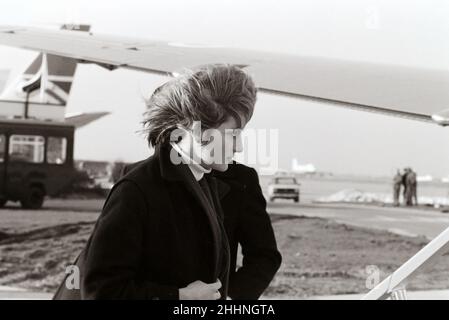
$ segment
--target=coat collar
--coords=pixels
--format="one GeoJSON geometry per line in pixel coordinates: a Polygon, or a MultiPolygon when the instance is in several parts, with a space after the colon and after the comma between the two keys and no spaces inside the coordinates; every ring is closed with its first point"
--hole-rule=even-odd
{"type": "Polygon", "coordinates": [[[228,170],[227,170],[223,172],[215,170],[212,170],[211,174],[215,177],[219,179],[234,179],[238,178],[238,175],[236,174],[236,170],[233,170],[232,167],[238,164],[236,161],[234,161],[228,165],[228,170]]]}
{"type": "Polygon", "coordinates": [[[194,176],[197,181],[201,180],[204,176],[206,174],[210,173],[212,169],[207,169],[203,168],[200,164],[193,161],[188,154],[185,153],[182,149],[177,143],[171,142],[170,144],[172,148],[173,149],[177,152],[185,163],[187,163],[189,168],[192,172],[194,176]]]}
{"type": "MultiPolygon", "coordinates": [[[[171,146],[170,144],[161,144],[156,146],[155,153],[155,157],[159,157],[160,172],[163,179],[170,181],[182,181],[186,184],[187,188],[196,194],[198,190],[193,186],[189,183],[196,180],[192,173],[187,164],[179,163],[181,164],[174,164],[171,160],[170,156],[172,152],[177,152],[171,146]]],[[[216,190],[220,200],[223,199],[230,190],[230,186],[226,183],[216,178],[210,174],[207,174],[209,183],[210,182],[216,186],[216,190]]]]}

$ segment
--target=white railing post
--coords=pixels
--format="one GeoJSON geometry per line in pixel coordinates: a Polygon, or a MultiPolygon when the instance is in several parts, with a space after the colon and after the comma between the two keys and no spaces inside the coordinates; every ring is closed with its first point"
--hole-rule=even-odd
{"type": "Polygon", "coordinates": [[[362,299],[365,300],[372,300],[387,299],[393,292],[397,288],[405,283],[410,277],[414,275],[423,268],[430,265],[434,260],[449,250],[449,227],[440,234],[406,262],[374,288],[365,295],[362,299]]]}

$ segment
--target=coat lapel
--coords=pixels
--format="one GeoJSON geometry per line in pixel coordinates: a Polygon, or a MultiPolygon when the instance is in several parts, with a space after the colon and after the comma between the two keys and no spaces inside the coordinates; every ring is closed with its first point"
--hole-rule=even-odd
{"type": "MultiPolygon", "coordinates": [[[[212,195],[217,214],[220,220],[219,225],[222,233],[222,237],[224,254],[224,263],[226,264],[225,268],[220,271],[224,272],[223,278],[228,278],[229,276],[231,259],[230,254],[229,239],[228,241],[227,233],[224,226],[224,219],[225,219],[221,204],[221,201],[224,197],[230,190],[230,186],[227,184],[212,176],[209,176],[209,184],[211,188],[212,195]]],[[[228,291],[228,282],[224,282],[223,286],[224,293],[228,291]]]]}
{"type": "Polygon", "coordinates": [[[162,145],[156,151],[156,152],[160,158],[160,164],[161,176],[165,179],[171,181],[177,181],[183,184],[186,190],[192,194],[195,199],[200,205],[208,221],[213,237],[213,244],[214,250],[213,255],[215,270],[214,269],[215,278],[217,278],[219,273],[219,269],[221,246],[221,232],[219,223],[217,220],[215,211],[205,195],[199,184],[196,180],[187,164],[173,164],[170,159],[170,152],[174,152],[170,145],[162,145]]]}
{"type": "Polygon", "coordinates": [[[230,186],[226,183],[212,176],[211,176],[209,177],[208,178],[209,183],[212,193],[213,197],[214,205],[217,210],[217,213],[222,220],[223,222],[224,216],[221,204],[222,199],[223,199],[230,190],[230,186]]]}

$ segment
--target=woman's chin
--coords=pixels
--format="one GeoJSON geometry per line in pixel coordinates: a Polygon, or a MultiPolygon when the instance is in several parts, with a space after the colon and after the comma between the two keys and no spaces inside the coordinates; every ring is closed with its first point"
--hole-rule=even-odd
{"type": "Polygon", "coordinates": [[[223,172],[227,170],[228,168],[228,164],[214,164],[210,167],[212,167],[212,169],[218,171],[223,172]]]}

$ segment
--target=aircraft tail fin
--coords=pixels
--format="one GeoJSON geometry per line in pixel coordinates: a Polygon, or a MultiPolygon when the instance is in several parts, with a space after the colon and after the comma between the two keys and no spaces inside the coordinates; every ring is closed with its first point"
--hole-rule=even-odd
{"type": "MultiPolygon", "coordinates": [[[[14,82],[10,84],[0,97],[0,116],[12,118],[33,118],[47,120],[64,120],[65,110],[72,86],[77,64],[75,59],[49,54],[40,53],[25,70],[14,82]]],[[[87,25],[81,25],[76,27],[69,25],[63,25],[61,29],[66,29],[77,30],[87,32],[91,27],[87,25]]]]}

